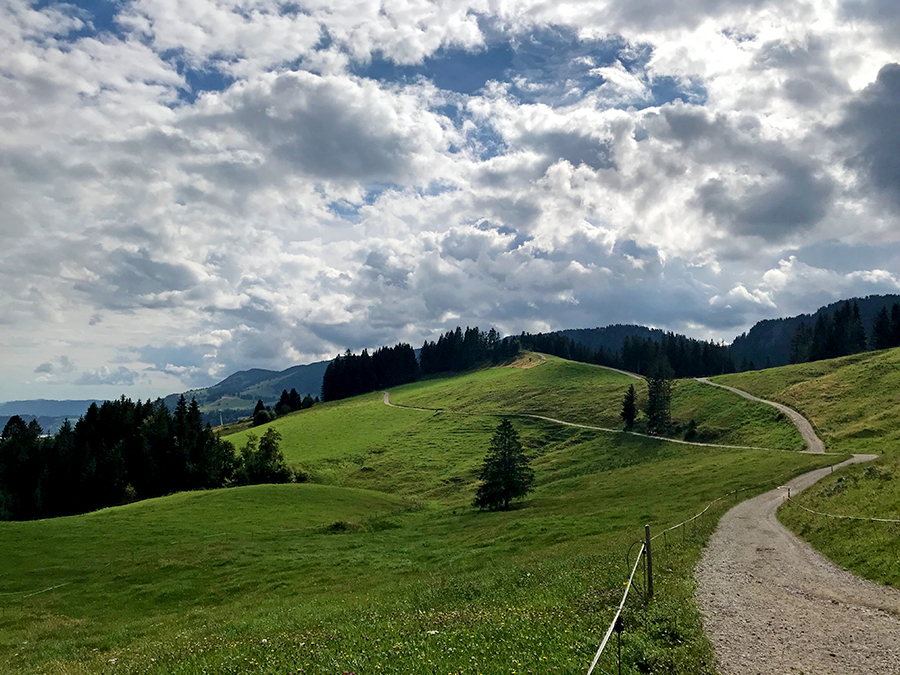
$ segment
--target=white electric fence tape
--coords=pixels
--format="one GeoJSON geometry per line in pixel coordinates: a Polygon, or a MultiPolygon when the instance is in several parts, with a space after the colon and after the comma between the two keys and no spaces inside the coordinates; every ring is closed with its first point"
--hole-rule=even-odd
{"type": "Polygon", "coordinates": [[[788,497],[787,500],[795,504],[804,510],[817,515],[838,519],[844,519],[873,522],[896,523],[900,523],[900,520],[870,517],[861,517],[824,513],[810,509],[794,501],[792,498],[788,497]]]}
{"type": "Polygon", "coordinates": [[[642,544],[636,559],[635,564],[630,576],[624,593],[616,613],[609,627],[599,648],[586,675],[591,675],[614,629],[626,601],[635,574],[646,546],[642,544]]]}

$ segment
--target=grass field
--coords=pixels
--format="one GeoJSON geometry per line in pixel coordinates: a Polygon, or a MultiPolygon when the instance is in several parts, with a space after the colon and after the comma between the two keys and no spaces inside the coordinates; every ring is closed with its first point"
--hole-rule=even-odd
{"type": "Polygon", "coordinates": [[[852,467],[825,479],[782,507],[778,515],[785,524],[838,564],[874,581],[900,587],[900,559],[897,554],[900,525],[833,519],[805,512],[799,505],[824,513],[862,517],[900,518],[900,424],[900,348],[830,360],[715,378],[719,382],[741,388],[757,395],[780,401],[803,412],[813,423],[830,451],[874,453],[882,456],[869,465],[852,467]]]}
{"type": "MultiPolygon", "coordinates": [[[[0,525],[0,671],[12,673],[537,673],[584,672],[623,589],[627,551],[647,522],[655,532],[685,518],[732,489],[755,486],[740,499],[832,459],[791,453],[704,448],[559,426],[536,420],[515,420],[538,476],[535,490],[515,511],[483,514],[470,507],[477,470],[498,418],[490,416],[419,412],[386,407],[376,395],[313,408],[277,421],[289,459],[308,467],[327,484],[263,486],[182,494],[69,518],[0,525]]],[[[692,568],[718,516],[739,498],[722,501],[692,529],[657,542],[657,598],[647,609],[630,600],[623,643],[626,672],[712,673],[711,656],[693,601],[692,568]]],[[[546,388],[547,412],[601,409],[603,400],[618,398],[619,374],[550,360],[531,369],[505,368],[473,375],[501,388],[505,377],[518,378],[516,391],[546,388]],[[581,383],[571,386],[569,403],[554,385],[556,367],[573,372],[581,383]],[[591,405],[591,376],[598,379],[598,402],[591,405]]],[[[398,388],[395,396],[439,407],[461,387],[473,398],[491,399],[465,376],[398,388]]],[[[782,420],[760,418],[761,431],[777,437],[782,420]]],[[[701,407],[703,392],[690,383],[684,400],[701,407]]]]}

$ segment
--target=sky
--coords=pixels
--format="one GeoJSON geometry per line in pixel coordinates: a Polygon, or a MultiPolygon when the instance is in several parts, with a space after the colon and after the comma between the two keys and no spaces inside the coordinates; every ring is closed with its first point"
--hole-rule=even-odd
{"type": "Polygon", "coordinates": [[[0,4],[0,399],[147,397],[210,385],[238,369],[279,368],[331,358],[343,350],[433,339],[457,325],[495,327],[505,334],[632,322],[728,342],[760,319],[797,314],[844,297],[900,292],[900,17],[893,0],[380,0],[78,0],[73,2],[5,0],[0,4]]]}

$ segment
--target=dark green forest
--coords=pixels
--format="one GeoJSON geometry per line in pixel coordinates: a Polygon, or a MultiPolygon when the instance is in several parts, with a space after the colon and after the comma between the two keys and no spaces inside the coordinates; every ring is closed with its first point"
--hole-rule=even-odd
{"type": "Polygon", "coordinates": [[[193,398],[189,405],[182,395],[171,413],[162,400],[144,403],[124,398],[93,405],[73,426],[68,420],[56,434],[47,437],[36,420],[26,423],[18,415],[9,418],[0,437],[0,520],[23,520],[81,513],[105,507],[187,490],[215,488],[251,482],[286,482],[294,478],[285,465],[275,438],[252,439],[239,455],[231,443],[219,439],[208,424],[204,425],[198,404],[193,398]]]}

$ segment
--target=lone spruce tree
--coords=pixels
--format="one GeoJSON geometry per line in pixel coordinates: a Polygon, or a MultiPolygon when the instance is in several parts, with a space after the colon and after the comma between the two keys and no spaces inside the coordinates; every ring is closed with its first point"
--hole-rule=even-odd
{"type": "Polygon", "coordinates": [[[621,417],[625,425],[625,429],[628,430],[632,429],[635,421],[637,412],[636,399],[636,392],[634,386],[631,384],[624,398],[621,414],[621,417]]]}
{"type": "Polygon", "coordinates": [[[498,510],[508,510],[511,500],[524,496],[530,491],[534,478],[534,473],[525,454],[516,431],[508,419],[504,419],[497,428],[492,438],[488,453],[485,457],[479,478],[482,482],[478,489],[473,504],[481,509],[498,510]]]}
{"type": "Polygon", "coordinates": [[[664,433],[671,424],[671,415],[670,411],[672,386],[671,375],[671,368],[666,364],[658,364],[652,376],[647,380],[648,392],[648,398],[646,406],[646,412],[648,423],[648,428],[651,433],[664,433]]]}

